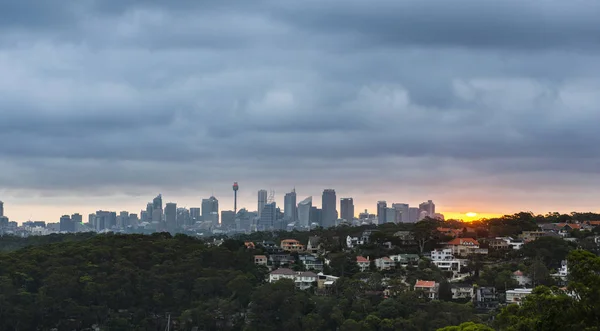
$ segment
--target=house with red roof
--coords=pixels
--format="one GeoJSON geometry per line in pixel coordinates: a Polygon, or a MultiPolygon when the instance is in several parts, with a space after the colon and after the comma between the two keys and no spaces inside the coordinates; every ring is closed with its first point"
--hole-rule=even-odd
{"type": "Polygon", "coordinates": [[[456,238],[451,241],[446,243],[446,247],[452,250],[453,255],[458,256],[465,256],[473,254],[488,254],[487,249],[480,249],[480,244],[476,239],[470,238],[456,238]]]}
{"type": "Polygon", "coordinates": [[[432,300],[438,299],[439,295],[439,284],[434,281],[421,280],[417,280],[414,286],[414,290],[418,292],[422,293],[422,295],[432,300]]]}
{"type": "Polygon", "coordinates": [[[438,227],[437,230],[439,232],[443,235],[455,238],[461,235],[462,234],[462,230],[458,229],[448,228],[442,227],[438,227]]]}
{"type": "Polygon", "coordinates": [[[366,258],[362,256],[357,256],[356,259],[358,265],[361,272],[367,271],[369,269],[370,265],[370,261],[368,257],[366,258]]]}

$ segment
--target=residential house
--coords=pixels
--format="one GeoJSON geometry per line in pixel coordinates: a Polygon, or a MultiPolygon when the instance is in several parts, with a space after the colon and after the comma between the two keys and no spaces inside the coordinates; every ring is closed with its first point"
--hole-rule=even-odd
{"type": "Polygon", "coordinates": [[[473,254],[488,254],[487,249],[480,249],[478,241],[472,238],[456,238],[446,244],[446,248],[450,248],[452,250],[452,254],[456,256],[465,256],[473,254]]]}
{"type": "Polygon", "coordinates": [[[346,241],[346,246],[351,249],[356,247],[357,246],[365,244],[366,243],[359,238],[360,237],[355,237],[347,236],[346,241]]]}
{"type": "Polygon", "coordinates": [[[363,272],[369,270],[370,266],[370,262],[371,262],[368,257],[366,258],[361,256],[357,256],[356,258],[358,266],[362,273],[363,272]]]}
{"type": "Polygon", "coordinates": [[[564,237],[570,236],[569,235],[572,230],[581,230],[581,226],[580,224],[568,223],[561,223],[557,224],[558,234],[564,237]]]}
{"type": "Polygon", "coordinates": [[[299,252],[304,251],[304,245],[301,244],[298,240],[294,239],[284,239],[283,241],[282,239],[280,246],[284,251],[295,252],[299,252]]]}
{"type": "Polygon", "coordinates": [[[312,255],[299,255],[299,261],[304,265],[307,270],[311,270],[322,271],[324,266],[323,262],[319,259],[312,255]]]}
{"type": "Polygon", "coordinates": [[[420,259],[419,255],[417,254],[400,254],[396,255],[392,255],[388,257],[394,261],[396,265],[400,265],[404,267],[408,266],[409,265],[416,265],[420,259]]]}
{"type": "Polygon", "coordinates": [[[474,293],[473,302],[476,309],[483,310],[489,310],[494,309],[498,307],[499,303],[496,293],[495,287],[474,287],[473,292],[474,293]]]}
{"type": "Polygon", "coordinates": [[[498,237],[496,238],[492,238],[487,240],[490,249],[497,250],[503,250],[511,248],[509,245],[508,241],[503,238],[498,237]]]}
{"type": "Polygon", "coordinates": [[[257,265],[267,266],[268,262],[268,260],[267,256],[263,255],[255,255],[254,258],[254,263],[257,265]]]}
{"type": "Polygon", "coordinates": [[[334,276],[330,275],[326,275],[321,272],[317,274],[317,287],[320,289],[326,289],[332,287],[335,283],[339,277],[334,276]]]}
{"type": "Polygon", "coordinates": [[[426,297],[432,300],[438,299],[439,295],[439,283],[434,282],[436,281],[417,280],[414,287],[414,290],[420,292],[426,297]]]}
{"type": "Polygon", "coordinates": [[[321,238],[317,236],[310,236],[307,243],[306,250],[307,252],[312,254],[316,254],[320,251],[321,251],[323,246],[321,238]]]}
{"type": "Polygon", "coordinates": [[[568,261],[565,260],[561,261],[561,266],[555,274],[552,274],[552,276],[558,278],[563,281],[566,281],[569,274],[567,262],[568,261]]]}
{"type": "Polygon", "coordinates": [[[244,244],[247,249],[255,249],[255,245],[254,243],[250,241],[246,241],[244,244]]]}
{"type": "Polygon", "coordinates": [[[529,286],[533,283],[532,282],[531,278],[525,275],[522,271],[518,270],[513,273],[512,277],[519,285],[520,286],[524,287],[529,286]]]}
{"type": "Polygon", "coordinates": [[[290,269],[285,268],[281,268],[273,271],[269,274],[269,282],[274,282],[278,281],[282,279],[288,279],[293,280],[297,288],[304,290],[309,288],[314,285],[317,281],[317,274],[310,272],[297,272],[290,269]]]}
{"type": "Polygon", "coordinates": [[[441,235],[456,238],[460,236],[463,232],[462,230],[458,229],[448,228],[442,227],[438,227],[437,230],[441,235]]]}
{"type": "Polygon", "coordinates": [[[521,305],[521,304],[525,297],[526,297],[531,294],[533,289],[523,288],[518,288],[520,289],[515,289],[506,291],[506,303],[509,304],[516,304],[521,305]]]}
{"type": "Polygon", "coordinates": [[[456,284],[451,284],[452,298],[453,299],[455,300],[460,299],[472,299],[474,296],[474,290],[472,285],[470,284],[458,284],[454,283],[456,284]]]}
{"type": "Polygon", "coordinates": [[[452,249],[448,248],[446,249],[438,249],[431,251],[431,259],[432,261],[436,261],[453,260],[454,256],[452,252],[452,249]]]}
{"type": "Polygon", "coordinates": [[[600,226],[600,221],[585,221],[585,225],[586,224],[592,227],[593,228],[600,226]]]}
{"type": "Polygon", "coordinates": [[[276,267],[283,266],[288,266],[295,263],[295,258],[289,254],[285,254],[278,253],[280,254],[273,254],[269,255],[269,265],[276,267]]]}
{"type": "Polygon", "coordinates": [[[383,257],[375,260],[375,266],[376,266],[378,270],[390,270],[395,268],[395,262],[391,259],[388,257],[383,257]]]}
{"type": "Polygon", "coordinates": [[[520,235],[523,240],[525,243],[529,242],[534,241],[544,236],[545,236],[546,232],[544,231],[523,231],[521,235],[520,235]]]}
{"type": "Polygon", "coordinates": [[[462,261],[454,259],[456,260],[436,260],[431,262],[436,265],[436,267],[442,271],[446,271],[455,273],[457,274],[461,272],[461,262],[462,261]]]}
{"type": "Polygon", "coordinates": [[[360,240],[364,243],[362,244],[366,244],[370,242],[370,237],[374,231],[375,232],[377,231],[375,230],[364,230],[360,238],[360,240]]]}

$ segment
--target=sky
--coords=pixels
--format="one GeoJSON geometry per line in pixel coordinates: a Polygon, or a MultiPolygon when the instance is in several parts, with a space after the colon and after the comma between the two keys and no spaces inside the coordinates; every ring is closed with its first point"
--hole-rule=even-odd
{"type": "Polygon", "coordinates": [[[522,211],[545,212],[599,211],[600,163],[600,65],[600,3],[596,0],[453,0],[370,0],[230,0],[216,1],[100,0],[0,1],[0,198],[5,204],[5,214],[13,220],[58,220],[61,214],[90,213],[98,209],[137,212],[158,193],[181,206],[193,207],[212,194],[219,198],[222,209],[233,209],[231,183],[240,182],[238,205],[255,210],[258,189],[274,189],[277,203],[283,204],[283,194],[295,187],[299,200],[311,195],[318,206],[323,188],[335,188],[339,198],[353,196],[357,211],[375,210],[377,200],[415,204],[432,198],[440,212],[451,214],[474,212],[491,215],[522,211]]]}

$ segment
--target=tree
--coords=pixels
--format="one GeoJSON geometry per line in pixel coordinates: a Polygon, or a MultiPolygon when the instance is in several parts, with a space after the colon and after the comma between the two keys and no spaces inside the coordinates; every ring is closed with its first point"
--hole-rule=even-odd
{"type": "Polygon", "coordinates": [[[437,229],[441,221],[427,217],[426,218],[416,223],[413,231],[413,235],[419,247],[420,254],[423,254],[426,244],[435,238],[438,232],[437,229]]]}
{"type": "Polygon", "coordinates": [[[450,326],[438,329],[437,331],[493,331],[495,330],[486,325],[482,324],[477,324],[473,322],[467,322],[463,323],[458,326],[450,326]]]}

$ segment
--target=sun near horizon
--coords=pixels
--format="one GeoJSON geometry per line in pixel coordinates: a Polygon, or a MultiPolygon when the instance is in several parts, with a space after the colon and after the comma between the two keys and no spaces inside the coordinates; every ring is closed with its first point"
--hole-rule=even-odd
{"type": "Polygon", "coordinates": [[[471,212],[442,212],[446,220],[452,219],[457,220],[461,220],[467,222],[475,221],[481,219],[494,218],[503,216],[502,214],[490,213],[484,213],[469,211],[471,212]]]}

